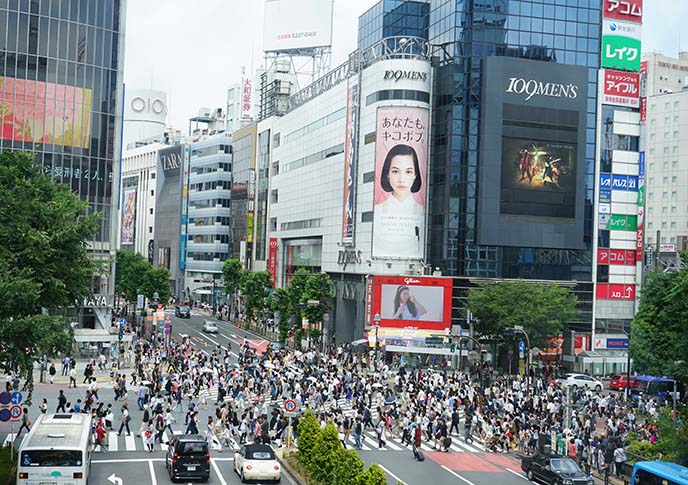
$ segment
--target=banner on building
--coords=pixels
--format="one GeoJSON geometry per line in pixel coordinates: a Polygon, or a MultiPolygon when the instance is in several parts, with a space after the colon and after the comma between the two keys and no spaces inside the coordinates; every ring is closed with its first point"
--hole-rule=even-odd
{"type": "Polygon", "coordinates": [[[342,242],[346,244],[350,244],[354,242],[355,220],[355,201],[356,179],[358,144],[358,132],[360,87],[357,75],[349,79],[349,87],[347,93],[347,101],[346,124],[344,163],[345,169],[343,210],[342,233],[342,242]]]}
{"type": "Polygon", "coordinates": [[[641,54],[641,24],[610,20],[603,20],[602,42],[601,65],[604,68],[618,69],[626,71],[638,72],[640,70],[641,54]]]}
{"type": "Polygon", "coordinates": [[[425,240],[426,179],[428,146],[428,110],[423,108],[403,107],[382,107],[377,110],[375,177],[372,256],[376,258],[423,260],[425,240]]]}
{"type": "Polygon", "coordinates": [[[277,280],[277,268],[278,246],[278,238],[269,238],[269,246],[267,268],[270,273],[272,281],[272,287],[275,288],[277,280]]]}
{"type": "Polygon", "coordinates": [[[640,74],[610,70],[604,70],[603,75],[603,95],[602,104],[636,108],[640,107],[640,74]]]}
{"type": "Polygon", "coordinates": [[[136,213],[136,199],[137,189],[130,189],[123,192],[122,217],[121,244],[134,244],[136,213]]]}
{"type": "Polygon", "coordinates": [[[643,0],[604,0],[603,5],[603,17],[607,19],[614,19],[622,21],[638,23],[642,23],[643,7],[643,0]]]}

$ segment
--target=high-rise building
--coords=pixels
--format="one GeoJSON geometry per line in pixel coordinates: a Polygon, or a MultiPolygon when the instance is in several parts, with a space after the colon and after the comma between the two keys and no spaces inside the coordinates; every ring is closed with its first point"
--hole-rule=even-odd
{"type": "Polygon", "coordinates": [[[93,292],[99,297],[86,301],[73,317],[85,327],[98,328],[109,325],[114,292],[114,255],[115,251],[118,167],[113,161],[119,153],[121,120],[120,89],[122,82],[124,24],[126,0],[0,2],[0,108],[2,123],[0,134],[0,148],[33,151],[44,168],[45,174],[67,185],[83,199],[89,202],[91,211],[102,215],[96,236],[88,243],[94,258],[110,262],[112,271],[94,279],[93,292]]]}
{"type": "Polygon", "coordinates": [[[430,5],[429,0],[381,0],[359,17],[358,26],[358,49],[365,49],[385,38],[394,37],[414,37],[428,40],[428,26],[430,5]]]}

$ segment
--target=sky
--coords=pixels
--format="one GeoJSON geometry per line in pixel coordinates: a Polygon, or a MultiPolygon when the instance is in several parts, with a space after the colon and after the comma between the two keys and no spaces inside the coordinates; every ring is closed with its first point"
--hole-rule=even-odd
{"type": "MultiPolygon", "coordinates": [[[[168,124],[184,131],[188,125],[188,119],[196,114],[201,107],[214,108],[226,106],[226,90],[232,85],[240,82],[242,65],[250,71],[264,64],[262,50],[263,0],[202,0],[195,2],[184,0],[134,0],[127,2],[127,13],[124,80],[128,87],[157,89],[168,93],[168,124]]],[[[659,51],[666,55],[678,56],[679,38],[684,49],[688,50],[688,32],[680,40],[680,32],[688,20],[688,0],[646,0],[644,4],[643,49],[659,51]]],[[[332,67],[339,66],[356,47],[357,17],[375,4],[378,0],[335,0],[334,10],[332,67]]]]}

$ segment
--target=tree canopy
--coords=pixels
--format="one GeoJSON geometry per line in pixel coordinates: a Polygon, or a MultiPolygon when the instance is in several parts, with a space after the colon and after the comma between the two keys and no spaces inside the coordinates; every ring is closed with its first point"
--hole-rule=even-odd
{"type": "Polygon", "coordinates": [[[147,298],[152,301],[154,293],[158,292],[158,301],[164,304],[167,303],[171,296],[170,283],[170,272],[165,268],[154,268],[141,254],[124,251],[118,251],[116,262],[115,289],[117,293],[123,295],[126,300],[131,302],[135,301],[139,291],[147,298]]]}
{"type": "Polygon", "coordinates": [[[577,299],[570,289],[551,284],[533,283],[520,280],[492,283],[483,283],[469,291],[468,306],[480,323],[474,327],[478,335],[488,338],[496,338],[503,334],[505,329],[517,325],[523,326],[529,337],[532,348],[546,346],[546,337],[560,334],[568,324],[576,319],[579,313],[577,309],[577,299]]]}
{"type": "Polygon", "coordinates": [[[222,268],[222,271],[225,283],[225,292],[228,294],[232,294],[240,288],[242,275],[242,266],[239,260],[235,258],[230,258],[225,261],[222,268]]]}
{"type": "Polygon", "coordinates": [[[11,368],[26,380],[25,389],[29,391],[29,404],[33,388],[33,364],[44,356],[51,357],[60,352],[70,352],[74,332],[65,318],[54,314],[92,294],[93,280],[99,269],[88,253],[87,242],[95,235],[99,218],[97,214],[88,215],[88,203],[79,199],[66,185],[59,184],[43,175],[31,154],[2,150],[0,154],[0,360],[6,369],[11,368]]]}
{"type": "Polygon", "coordinates": [[[639,373],[654,375],[670,375],[684,382],[688,382],[688,333],[685,328],[685,323],[688,319],[688,269],[681,269],[681,271],[648,273],[643,286],[639,310],[632,322],[630,348],[634,369],[639,373]]]}

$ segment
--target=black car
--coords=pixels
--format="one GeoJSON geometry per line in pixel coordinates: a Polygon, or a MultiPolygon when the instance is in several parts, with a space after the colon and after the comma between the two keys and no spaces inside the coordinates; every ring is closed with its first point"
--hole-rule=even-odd
{"type": "Polygon", "coordinates": [[[166,467],[170,478],[173,482],[179,479],[198,479],[204,481],[208,481],[210,476],[210,455],[207,443],[204,437],[197,435],[178,435],[171,439],[166,454],[166,467]]]}
{"type": "Polygon", "coordinates": [[[593,478],[582,471],[574,460],[566,457],[555,455],[548,455],[539,453],[532,456],[527,456],[522,459],[521,469],[525,472],[529,480],[550,485],[594,485],[593,478]]]}
{"type": "Polygon", "coordinates": [[[175,316],[179,317],[180,318],[190,318],[191,315],[191,311],[189,307],[185,305],[176,305],[175,310],[175,316]]]}

